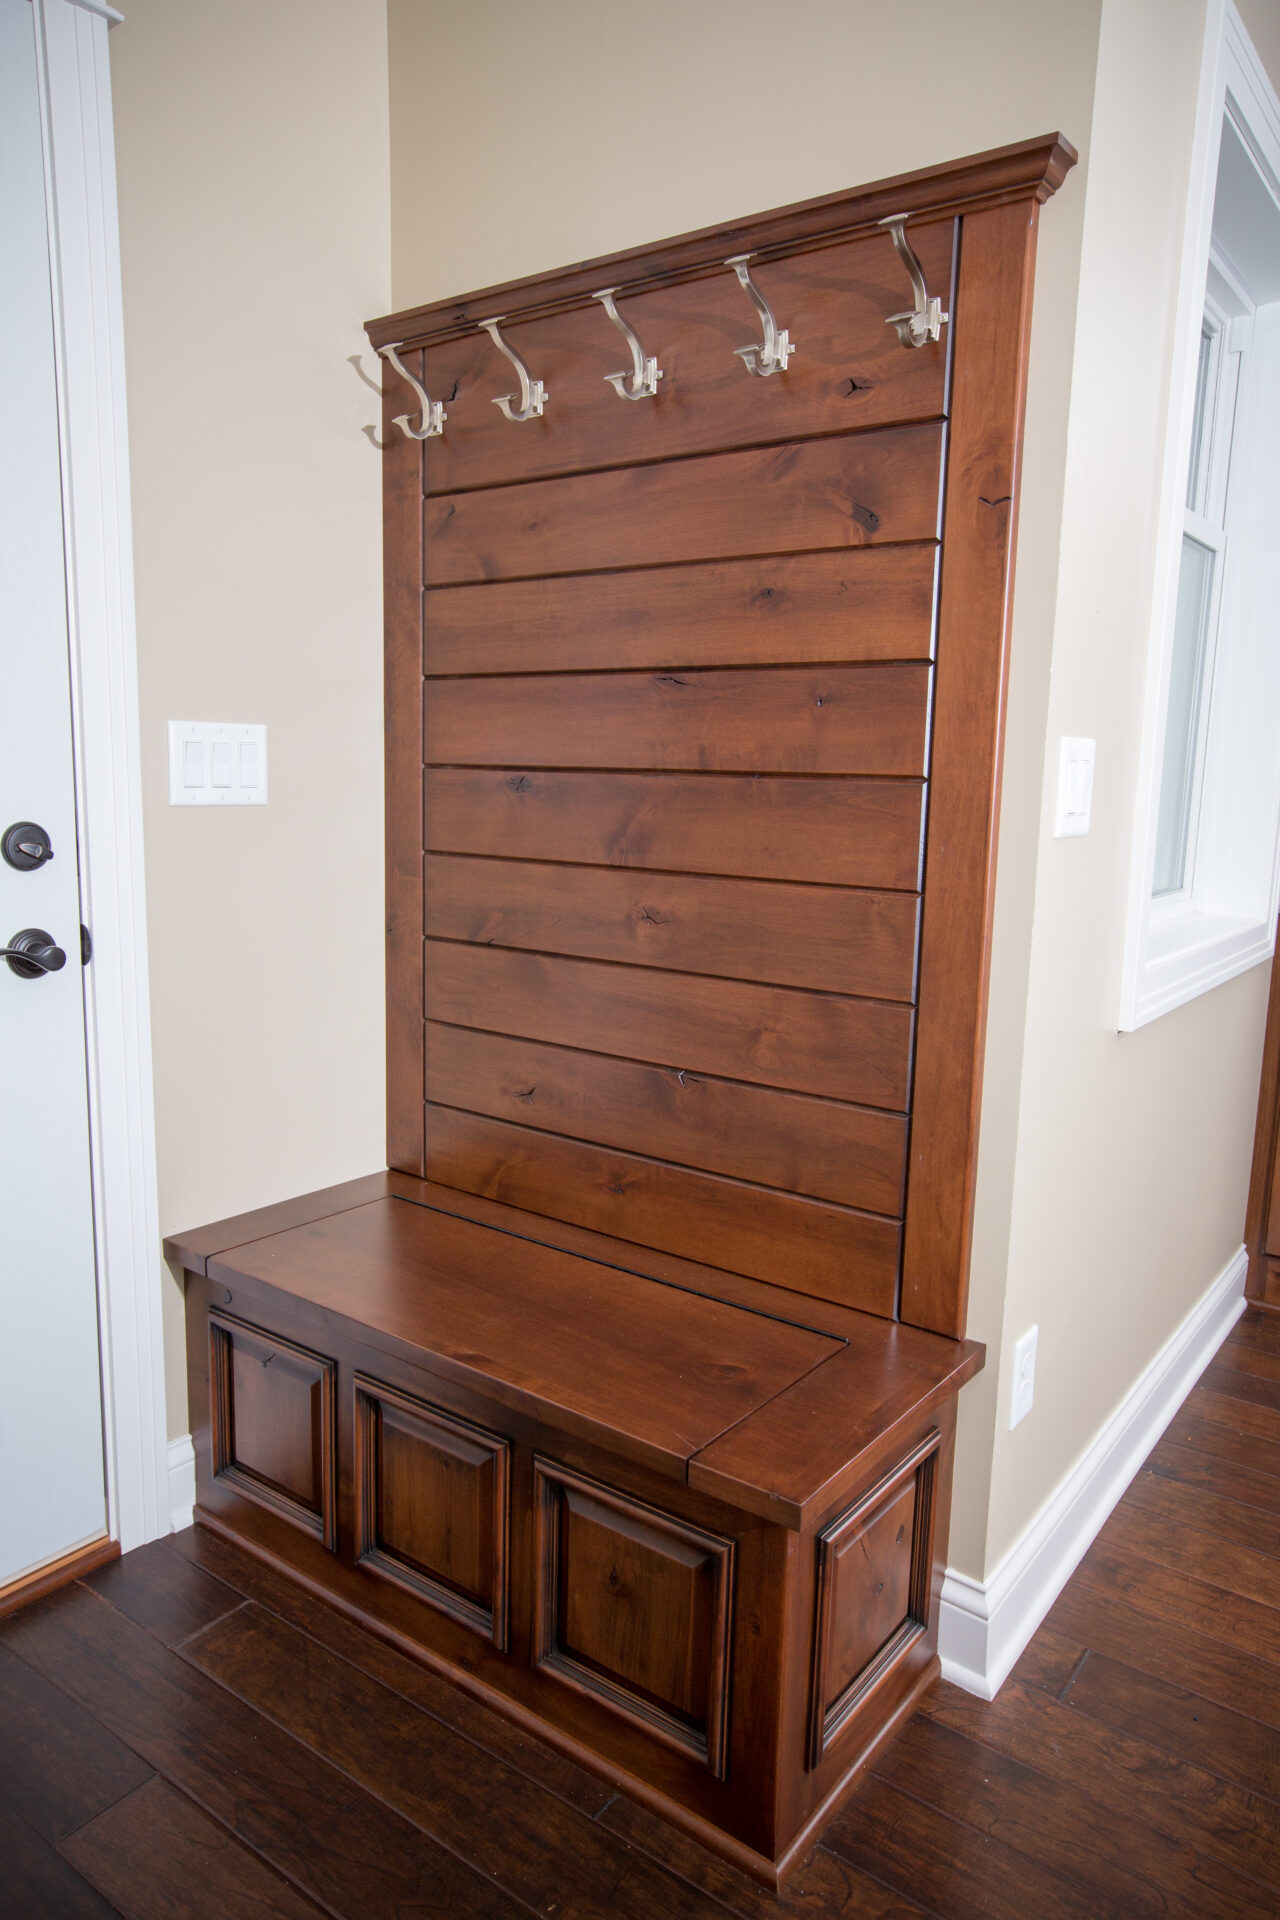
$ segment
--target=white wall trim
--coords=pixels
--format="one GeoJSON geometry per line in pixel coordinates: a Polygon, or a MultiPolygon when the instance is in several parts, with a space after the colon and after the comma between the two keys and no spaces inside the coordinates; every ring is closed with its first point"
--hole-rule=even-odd
{"type": "Polygon", "coordinates": [[[169,1441],[167,1449],[168,1481],[168,1504],[170,1531],[180,1532],[192,1524],[196,1493],[194,1445],[191,1435],[187,1434],[169,1441]]]}
{"type": "Polygon", "coordinates": [[[69,0],[34,0],[44,120],[63,483],[82,910],[95,944],[85,976],[95,1225],[101,1333],[109,1531],[125,1551],[167,1532],[170,1521],[142,840],[141,781],[119,243],[106,16],[69,0]]]}
{"type": "Polygon", "coordinates": [[[949,1568],[943,1582],[940,1612],[940,1650],[944,1678],[982,1698],[992,1700],[1149,1452],[1245,1308],[1246,1249],[1242,1246],[1137,1381],[1018,1541],[984,1583],[949,1568]]]}

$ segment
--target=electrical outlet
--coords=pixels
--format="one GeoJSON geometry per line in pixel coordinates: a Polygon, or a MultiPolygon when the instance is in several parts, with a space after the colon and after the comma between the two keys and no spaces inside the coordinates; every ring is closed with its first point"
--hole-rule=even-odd
{"type": "Polygon", "coordinates": [[[1009,1426],[1012,1431],[1033,1407],[1035,1371],[1038,1337],[1038,1326],[1033,1326],[1021,1336],[1014,1347],[1009,1426]]]}

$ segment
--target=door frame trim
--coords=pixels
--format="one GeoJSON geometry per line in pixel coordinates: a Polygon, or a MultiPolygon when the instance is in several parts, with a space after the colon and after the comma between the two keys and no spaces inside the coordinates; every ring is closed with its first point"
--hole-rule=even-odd
{"type": "Polygon", "coordinates": [[[95,947],[84,981],[109,1533],[123,1552],[169,1531],[168,1468],[143,854],[141,774],[119,237],[107,33],[114,10],[92,0],[33,0],[46,168],[62,472],[81,899],[95,947]]]}

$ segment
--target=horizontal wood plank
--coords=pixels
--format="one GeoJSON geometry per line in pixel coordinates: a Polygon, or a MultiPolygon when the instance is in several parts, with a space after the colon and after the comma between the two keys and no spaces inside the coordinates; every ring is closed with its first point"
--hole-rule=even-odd
{"type": "Polygon", "coordinates": [[[424,508],[424,582],[427,586],[552,574],[931,539],[938,535],[942,428],[922,425],[804,441],[427,498],[424,508]]]}
{"type": "Polygon", "coordinates": [[[660,968],[908,1002],[913,998],[917,897],[910,894],[664,874],[634,875],[623,870],[432,855],[425,862],[426,936],[644,965],[660,968]]]}
{"type": "Polygon", "coordinates": [[[880,1213],[900,1212],[907,1142],[904,1116],[571,1049],[431,1023],[427,1028],[427,1092],[430,1101],[765,1185],[880,1213]]]}
{"type": "Polygon", "coordinates": [[[892,1221],[573,1140],[428,1104],[426,1114],[427,1164],[431,1180],[648,1245],[869,1312],[892,1315],[901,1227],[892,1221]]]}
{"type": "Polygon", "coordinates": [[[933,544],[814,553],[687,566],[456,586],[431,590],[425,599],[425,670],[428,676],[912,659],[931,657],[936,550],[933,544]]]}
{"type": "Polygon", "coordinates": [[[698,671],[672,674],[528,676],[440,680],[428,683],[425,706],[426,755],[431,765],[697,770],[702,772],[815,773],[921,777],[924,773],[930,669],[924,664],[698,671]]]}
{"type": "Polygon", "coordinates": [[[923,782],[907,780],[622,773],[535,770],[522,763],[516,771],[441,769],[426,774],[424,840],[428,850],[595,863],[614,866],[912,890],[919,883],[923,782]]]}
{"type": "Polygon", "coordinates": [[[911,1023],[910,1011],[897,1005],[626,967],[433,941],[427,943],[426,1000],[429,1019],[746,1081],[902,1111],[906,1103],[911,1023]]]}
{"type": "MultiPolygon", "coordinates": [[[[448,398],[445,431],[426,445],[427,489],[436,492],[793,438],[819,432],[937,418],[944,408],[946,341],[905,353],[885,319],[906,305],[908,281],[887,234],[874,233],[834,247],[753,263],[753,276],[789,333],[795,352],[784,376],[753,379],[735,349],[760,338],[759,320],[732,270],[618,299],[618,306],[663,370],[654,398],[631,404],[619,397],[605,376],[631,364],[628,349],[599,304],[505,327],[504,334],[548,390],[544,414],[536,420],[513,426],[491,402],[513,388],[512,369],[480,329],[425,350],[425,381],[432,398],[448,398]]],[[[911,227],[931,290],[949,302],[954,221],[911,227]]],[[[396,388],[405,405],[413,404],[409,388],[396,388]]]]}

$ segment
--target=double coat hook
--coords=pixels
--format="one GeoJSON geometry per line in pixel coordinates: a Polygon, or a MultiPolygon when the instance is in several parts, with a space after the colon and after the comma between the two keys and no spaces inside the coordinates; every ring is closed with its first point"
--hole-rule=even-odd
{"type": "Polygon", "coordinates": [[[940,297],[929,297],[921,263],[905,234],[905,224],[911,215],[903,214],[882,219],[878,224],[889,229],[897,252],[910,277],[915,301],[915,309],[888,317],[886,324],[894,326],[903,347],[917,348],[940,339],[941,325],[950,318],[942,312],[940,297]]]}
{"type": "Polygon", "coordinates": [[[500,408],[509,421],[523,422],[542,415],[548,395],[542,381],[531,379],[528,368],[520,355],[500,336],[499,327],[506,316],[500,315],[477,323],[489,336],[493,343],[515,369],[519,380],[519,404],[515,407],[516,395],[508,395],[495,398],[493,403],[500,408]]]}
{"type": "Polygon", "coordinates": [[[603,376],[621,397],[634,401],[656,396],[658,382],[663,376],[655,357],[645,355],[641,341],[635,331],[617,310],[614,297],[618,288],[609,288],[593,294],[592,298],[602,304],[609,317],[625,338],[630,348],[632,359],[631,372],[621,371],[603,376]]]}
{"type": "Polygon", "coordinates": [[[728,258],[724,265],[733,268],[741,285],[752,301],[763,323],[763,343],[743,347],[735,350],[751,374],[764,377],[786,370],[789,358],[796,348],[790,341],[787,330],[778,330],[771,307],[750,276],[748,264],[754,256],[749,253],[728,258]]]}
{"type": "Polygon", "coordinates": [[[446,415],[443,403],[431,399],[425,387],[403,363],[399,356],[399,343],[379,348],[380,355],[388,360],[395,370],[415,391],[421,408],[421,421],[418,427],[412,426],[409,413],[395,417],[394,424],[399,425],[406,436],[416,440],[424,440],[441,435],[446,415]]]}

